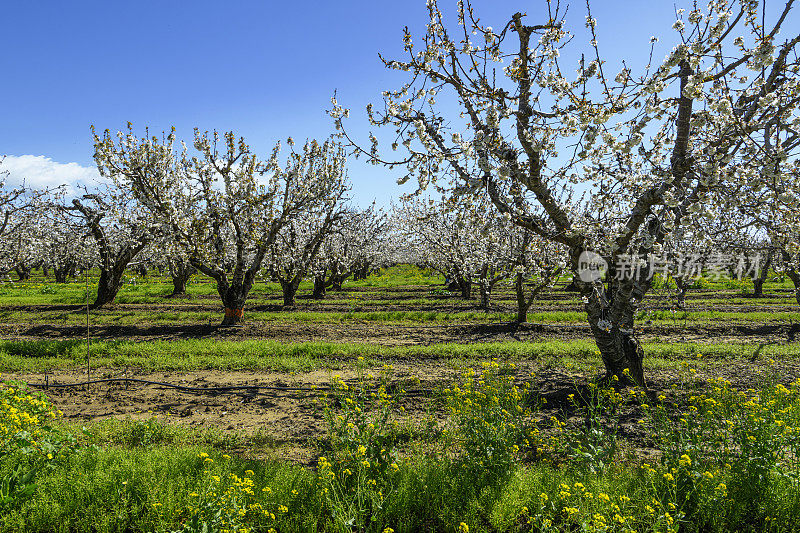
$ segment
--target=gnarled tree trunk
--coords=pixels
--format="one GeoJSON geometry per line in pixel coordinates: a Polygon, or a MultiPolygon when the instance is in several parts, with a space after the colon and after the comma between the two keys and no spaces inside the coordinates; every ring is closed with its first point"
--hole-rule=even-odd
{"type": "Polygon", "coordinates": [[[768,273],[772,263],[772,252],[769,251],[763,264],[761,264],[757,276],[753,278],[754,290],[753,296],[757,298],[763,297],[763,286],[768,276],[768,273]]]}
{"type": "Polygon", "coordinates": [[[218,291],[225,307],[225,315],[221,325],[224,326],[230,326],[238,324],[243,321],[243,310],[248,291],[246,291],[242,285],[232,284],[225,289],[221,290],[218,282],[218,291]]]}
{"type": "Polygon", "coordinates": [[[324,299],[325,297],[327,288],[329,287],[331,282],[326,281],[324,272],[322,275],[318,274],[314,276],[314,285],[312,295],[312,299],[324,299]]]}
{"type": "Polygon", "coordinates": [[[13,268],[18,277],[18,281],[25,281],[30,279],[31,272],[31,268],[23,265],[18,265],[13,268]]]}
{"type": "Polygon", "coordinates": [[[101,268],[96,297],[92,307],[98,308],[113,301],[122,285],[122,281],[127,263],[116,262],[109,268],[101,268]]]}
{"type": "Polygon", "coordinates": [[[186,285],[191,276],[197,272],[196,268],[184,260],[170,260],[169,265],[169,269],[173,284],[173,290],[170,296],[176,296],[186,294],[186,285]]]}
{"type": "MultiPolygon", "coordinates": [[[[608,324],[603,321],[607,312],[590,300],[586,305],[589,323],[591,330],[607,372],[606,377],[617,376],[621,381],[646,386],[643,373],[643,363],[644,353],[639,342],[634,335],[634,313],[630,301],[620,304],[624,309],[620,322],[608,324]]],[[[624,295],[617,294],[616,298],[625,298],[624,295]]]]}
{"type": "Polygon", "coordinates": [[[281,279],[280,282],[282,290],[284,304],[284,307],[293,307],[295,304],[295,298],[300,282],[302,278],[299,275],[287,280],[281,279]]]}

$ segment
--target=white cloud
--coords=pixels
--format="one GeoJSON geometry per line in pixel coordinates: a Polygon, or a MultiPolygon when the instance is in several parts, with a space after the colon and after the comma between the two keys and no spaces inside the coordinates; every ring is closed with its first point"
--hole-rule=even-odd
{"type": "Polygon", "coordinates": [[[86,167],[73,162],[67,163],[59,163],[46,156],[23,155],[19,156],[7,155],[0,163],[0,172],[9,172],[5,180],[10,185],[15,186],[20,185],[24,182],[27,186],[36,189],[66,185],[69,192],[73,192],[77,186],[84,185],[91,186],[103,181],[95,167],[86,167]]]}

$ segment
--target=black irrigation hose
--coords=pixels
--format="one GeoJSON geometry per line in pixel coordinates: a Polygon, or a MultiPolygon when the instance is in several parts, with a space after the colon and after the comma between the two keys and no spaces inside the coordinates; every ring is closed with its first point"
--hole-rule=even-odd
{"type": "MultiPolygon", "coordinates": [[[[136,378],[108,378],[104,379],[98,379],[75,383],[63,384],[37,383],[27,383],[28,386],[45,389],[54,388],[65,388],[80,387],[98,383],[131,382],[158,386],[164,388],[171,388],[186,392],[198,394],[215,394],[229,392],[267,390],[287,392],[331,392],[335,390],[341,390],[328,387],[299,387],[256,385],[207,387],[195,387],[178,385],[166,382],[155,381],[136,378]]],[[[432,389],[412,389],[404,392],[403,394],[412,396],[432,394],[432,389]]]]}
{"type": "MultiPolygon", "coordinates": [[[[587,329],[591,326],[584,324],[553,324],[528,322],[521,324],[514,322],[510,322],[484,323],[480,322],[466,323],[444,324],[424,325],[426,324],[404,325],[397,325],[387,322],[386,325],[399,329],[423,329],[444,328],[467,327],[494,327],[533,326],[553,328],[578,329],[587,329]]],[[[363,325],[370,324],[366,322],[359,322],[355,324],[363,325]]],[[[342,322],[336,324],[346,324],[342,322]]]]}

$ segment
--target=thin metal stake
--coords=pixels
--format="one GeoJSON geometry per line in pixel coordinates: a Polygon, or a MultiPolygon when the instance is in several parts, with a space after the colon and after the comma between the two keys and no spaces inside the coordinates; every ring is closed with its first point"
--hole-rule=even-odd
{"type": "Polygon", "coordinates": [[[90,321],[89,298],[89,290],[88,267],[85,271],[85,286],[86,308],[86,334],[87,348],[86,355],[87,367],[86,390],[89,391],[90,371],[90,321]]]}

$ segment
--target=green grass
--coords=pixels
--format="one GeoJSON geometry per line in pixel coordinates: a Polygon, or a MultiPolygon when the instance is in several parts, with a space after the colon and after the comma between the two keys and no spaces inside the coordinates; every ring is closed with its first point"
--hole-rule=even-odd
{"type": "MultiPolygon", "coordinates": [[[[562,341],[523,342],[445,343],[423,346],[388,347],[372,344],[321,342],[304,342],[286,343],[270,340],[231,341],[208,339],[139,342],[129,341],[92,341],[90,351],[91,366],[112,368],[135,367],[150,371],[215,369],[220,370],[269,370],[281,372],[299,372],[324,368],[337,369],[354,364],[357,357],[364,357],[370,365],[386,360],[437,360],[460,367],[477,361],[495,358],[512,361],[531,360],[555,367],[570,367],[586,369],[600,364],[595,343],[589,339],[562,341]]],[[[647,369],[675,368],[685,359],[721,360],[726,359],[751,359],[755,354],[763,359],[800,357],[800,344],[710,343],[644,342],[647,369]]],[[[35,372],[83,367],[86,361],[86,341],[68,340],[64,341],[0,341],[0,372],[35,372]]]]}
{"type": "MultiPolygon", "coordinates": [[[[245,320],[253,323],[274,324],[323,324],[378,323],[391,325],[436,324],[492,324],[512,322],[516,313],[509,312],[459,311],[449,312],[414,310],[382,311],[333,311],[329,312],[305,311],[260,311],[245,307],[245,320]]],[[[722,323],[749,324],[777,323],[788,324],[800,321],[800,311],[687,311],[652,310],[641,312],[637,317],[637,323],[672,326],[718,324],[722,323]]],[[[119,309],[90,311],[90,320],[93,325],[128,326],[167,325],[217,325],[222,317],[222,310],[192,311],[162,309],[149,313],[143,309],[133,309],[127,310],[119,309]]],[[[25,324],[38,323],[61,325],[84,325],[86,321],[86,312],[79,309],[72,311],[34,311],[10,308],[0,311],[0,322],[25,324]]],[[[534,323],[572,324],[583,325],[587,322],[584,311],[555,311],[533,311],[528,313],[528,321],[534,323]]]]}
{"type": "MultiPolygon", "coordinates": [[[[72,279],[65,283],[57,283],[51,279],[45,279],[39,274],[26,281],[18,282],[0,282],[0,299],[3,303],[19,305],[83,304],[86,300],[86,278],[72,279]]],[[[390,289],[410,285],[422,287],[443,285],[444,278],[439,274],[427,269],[422,269],[409,265],[400,265],[379,271],[363,281],[346,281],[346,290],[390,289]]],[[[144,278],[132,275],[127,275],[116,299],[117,303],[150,303],[161,300],[173,291],[171,281],[154,274],[144,278]]],[[[195,297],[209,297],[218,298],[215,283],[208,278],[196,274],[187,285],[187,295],[195,297]]],[[[281,289],[279,284],[267,281],[258,281],[251,291],[250,296],[256,302],[267,296],[276,303],[280,302],[281,289]]],[[[98,277],[96,272],[91,272],[88,281],[90,301],[95,295],[98,277]]],[[[300,285],[299,294],[309,293],[313,288],[313,281],[305,280],[300,285]]]]}
{"type": "MultiPolygon", "coordinates": [[[[641,391],[623,396],[612,390],[595,390],[598,395],[573,404],[578,420],[568,425],[557,416],[550,431],[548,418],[520,415],[526,431],[514,436],[498,434],[496,445],[513,451],[516,461],[500,469],[475,463],[470,454],[482,452],[463,445],[471,430],[496,423],[487,417],[502,407],[493,407],[505,370],[489,371],[485,365],[480,380],[466,381],[450,395],[466,393],[471,400],[447,405],[456,410],[443,431],[428,430],[412,441],[401,440],[395,423],[386,424],[374,435],[381,443],[374,449],[363,447],[349,420],[366,430],[374,418],[354,417],[367,402],[358,390],[345,391],[325,408],[326,418],[343,421],[313,446],[320,456],[312,469],[281,461],[275,443],[220,438],[221,434],[170,426],[156,420],[102,422],[78,432],[72,424],[55,431],[74,431],[79,439],[47,469],[39,471],[31,497],[17,499],[0,514],[3,532],[64,532],[172,531],[196,516],[245,516],[250,531],[325,531],[412,532],[423,531],[518,532],[627,531],[610,525],[627,525],[630,531],[796,531],[800,525],[797,444],[791,433],[800,430],[800,385],[772,386],[742,393],[715,381],[706,393],[685,390],[689,405],[637,403],[636,395],[649,402],[641,391]],[[641,458],[619,434],[619,409],[632,404],[658,455],[641,458]],[[391,468],[372,458],[387,451],[382,446],[392,449],[391,468]],[[586,426],[595,419],[602,420],[589,431],[586,426]],[[253,450],[268,457],[252,457],[253,450]]],[[[0,456],[0,480],[7,479],[17,465],[27,466],[28,451],[15,456],[0,456]]],[[[503,413],[522,412],[528,401],[515,394],[503,396],[503,413]]],[[[402,416],[391,401],[387,405],[402,422],[402,416]]]]}
{"type": "MultiPolygon", "coordinates": [[[[4,531],[32,532],[37,531],[92,531],[105,532],[130,530],[149,531],[177,525],[177,511],[191,504],[190,492],[198,490],[203,481],[203,463],[196,458],[204,448],[159,446],[158,447],[88,448],[75,454],[66,465],[41,477],[35,498],[5,517],[4,531]]],[[[287,496],[297,486],[309,485],[313,476],[306,470],[284,464],[235,458],[230,469],[242,476],[247,468],[258,472],[257,479],[267,481],[276,493],[287,496]]]]}
{"type": "MultiPolygon", "coordinates": [[[[205,479],[197,456],[204,448],[157,447],[141,449],[111,448],[79,452],[64,466],[42,476],[35,497],[3,518],[5,532],[95,531],[99,533],[122,531],[152,531],[178,527],[178,521],[195,501],[188,494],[200,491],[205,479]]],[[[495,482],[476,485],[474,480],[446,462],[420,458],[409,463],[395,484],[374,532],[390,526],[397,533],[421,531],[457,531],[460,523],[468,524],[470,533],[490,531],[523,531],[528,515],[540,508],[540,494],[550,495],[549,500],[557,499],[563,484],[571,488],[580,482],[592,494],[604,494],[617,503],[623,495],[638,503],[639,511],[628,511],[638,518],[642,530],[647,530],[647,513],[642,502],[651,494],[634,466],[608,468],[602,475],[587,476],[579,470],[538,464],[518,467],[506,477],[495,482]]],[[[234,458],[225,460],[213,452],[214,463],[227,462],[227,468],[213,466],[211,471],[223,475],[230,470],[243,478],[247,469],[256,488],[270,487],[272,510],[284,504],[289,511],[276,517],[281,531],[337,531],[323,510],[315,477],[311,471],[281,463],[234,458]]],[[[770,506],[774,531],[790,531],[797,527],[798,494],[787,481],[772,478],[765,488],[763,503],[770,506]]],[[[727,527],[745,526],[730,508],[705,511],[714,531],[725,531],[727,527]]]]}
{"type": "MultiPolygon", "coordinates": [[[[260,501],[277,515],[275,521],[255,521],[254,533],[276,526],[278,531],[352,531],[343,525],[348,511],[369,508],[376,521],[365,531],[457,531],[462,521],[473,532],[526,532],[544,528],[544,523],[529,523],[536,515],[549,517],[558,531],[596,531],[598,513],[613,521],[614,510],[600,501],[601,492],[623,508],[634,530],[651,531],[656,519],[646,506],[658,506],[662,526],[671,501],[683,502],[682,511],[695,513],[681,524],[685,531],[800,531],[800,492],[797,487],[796,450],[786,455],[765,474],[756,469],[784,426],[759,426],[774,412],[739,412],[746,403],[737,397],[725,403],[725,419],[742,423],[735,432],[713,441],[728,426],[717,419],[671,430],[671,424],[692,412],[665,416],[661,434],[638,410],[636,416],[649,423],[646,442],[619,441],[614,457],[596,470],[587,469],[587,458],[603,446],[575,448],[593,415],[604,416],[601,433],[614,425],[615,410],[578,405],[576,419],[564,430],[548,429],[550,412],[529,419],[542,427],[546,452],[527,450],[503,476],[490,476],[464,462],[466,434],[442,418],[452,437],[418,420],[405,420],[378,436],[383,444],[397,450],[398,472],[392,480],[380,479],[380,506],[374,506],[377,490],[366,478],[331,486],[341,500],[326,500],[319,469],[300,467],[282,459],[288,448],[264,427],[249,435],[209,427],[192,429],[154,419],[105,420],[91,423],[61,422],[59,427],[77,436],[75,452],[40,473],[32,499],[0,511],[0,530],[5,531],[170,531],[184,521],[197,501],[190,495],[209,489],[211,476],[232,473],[252,479],[260,501]],[[741,471],[725,469],[725,461],[735,462],[749,441],[743,440],[716,462],[700,449],[712,442],[726,442],[749,431],[756,433],[759,453],[741,460],[741,471]],[[673,485],[665,481],[683,453],[690,453],[698,470],[673,485]],[[659,449],[655,475],[647,474],[634,450],[643,445],[659,449]],[[707,485],[696,497],[680,493],[692,479],[707,485]],[[729,484],[730,499],[715,499],[717,483],[729,484]],[[576,501],[576,483],[581,483],[594,498],[576,501]],[[700,464],[714,472],[713,483],[704,480],[700,464]],[[202,451],[211,454],[212,464],[197,457],[202,451]],[[260,490],[268,485],[272,491],[267,499],[260,490]],[[566,509],[576,508],[574,521],[566,509]]],[[[341,368],[380,369],[385,362],[431,361],[445,369],[467,370],[482,361],[533,362],[528,367],[543,372],[554,369],[580,380],[603,365],[588,331],[585,339],[524,342],[443,343],[430,345],[390,346],[352,342],[283,342],[263,339],[91,340],[90,364],[98,370],[131,367],[147,371],[250,370],[293,372],[341,368]]],[[[485,313],[456,296],[430,294],[444,283],[438,273],[401,265],[359,282],[348,282],[344,290],[304,311],[307,300],[300,300],[296,311],[266,311],[258,307],[280,305],[280,291],[275,283],[257,282],[245,309],[246,320],[268,324],[380,324],[412,327],[417,332],[453,325],[506,322],[512,319],[513,296],[508,287],[497,288],[493,301],[500,309],[485,313]]],[[[788,280],[767,283],[764,300],[742,297],[753,285],[732,280],[702,280],[700,289],[689,292],[688,312],[645,311],[639,321],[668,326],[789,323],[800,321],[800,311],[768,311],[772,306],[795,306],[788,280]],[[737,307],[764,306],[762,311],[738,312],[737,307]]],[[[172,288],[168,280],[154,276],[123,286],[114,309],[91,311],[92,325],[218,324],[222,309],[214,285],[197,276],[186,298],[165,300],[172,288]]],[[[800,357],[800,343],[673,342],[654,338],[644,340],[645,371],[695,368],[711,372],[729,362],[775,359],[792,368],[800,357]]],[[[83,281],[60,285],[37,278],[26,283],[0,284],[0,322],[12,324],[62,324],[84,326],[86,317],[80,306],[87,298],[83,281]],[[75,310],[36,309],[50,305],[75,305],[75,310]]],[[[0,341],[0,372],[36,372],[84,367],[87,347],[83,340],[0,341]]],[[[558,293],[559,299],[538,303],[528,317],[531,322],[586,325],[586,318],[576,294],[558,293]]],[[[358,455],[358,435],[342,420],[339,450],[332,432],[303,445],[318,455],[328,456],[342,473],[342,463],[358,455]]],[[[25,456],[4,456],[0,449],[0,485],[25,456]]],[[[374,419],[341,411],[365,430],[374,419]]],[[[800,428],[799,392],[794,392],[793,428],[800,428]]],[[[474,418],[476,432],[495,420],[474,418]]],[[[644,306],[656,306],[667,303],[652,297],[644,306]]],[[[311,283],[303,282],[301,294],[311,291],[311,283]]]]}

